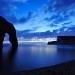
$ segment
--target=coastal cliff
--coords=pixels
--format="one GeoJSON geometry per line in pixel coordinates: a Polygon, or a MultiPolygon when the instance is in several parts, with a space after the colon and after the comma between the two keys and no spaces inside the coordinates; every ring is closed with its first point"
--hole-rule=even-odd
{"type": "Polygon", "coordinates": [[[47,44],[49,45],[53,45],[51,44],[56,45],[54,44],[59,45],[75,45],[75,36],[58,36],[57,39],[57,41],[48,42],[47,44]]]}

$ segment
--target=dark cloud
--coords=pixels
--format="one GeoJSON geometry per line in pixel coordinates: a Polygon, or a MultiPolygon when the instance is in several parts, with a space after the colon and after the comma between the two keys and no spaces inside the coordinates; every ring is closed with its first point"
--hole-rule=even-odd
{"type": "Polygon", "coordinates": [[[48,4],[48,6],[45,12],[47,12],[47,10],[52,12],[53,11],[57,10],[56,11],[61,10],[61,8],[65,8],[75,3],[75,0],[50,0],[48,4]],[[53,10],[53,8],[54,8],[54,9],[53,10]]]}
{"type": "Polygon", "coordinates": [[[46,17],[44,20],[49,22],[53,20],[53,19],[57,19],[60,15],[56,14],[57,15],[53,15],[49,18],[46,17]]]}
{"type": "Polygon", "coordinates": [[[53,34],[55,32],[57,34],[54,34],[59,36],[60,35],[67,35],[71,36],[69,35],[75,36],[75,27],[68,27],[64,26],[61,28],[53,31],[53,34]],[[59,32],[59,33],[58,34],[58,32],[59,32]]]}
{"type": "Polygon", "coordinates": [[[64,25],[68,25],[72,23],[73,22],[68,22],[66,23],[62,24],[64,25]]]}
{"type": "Polygon", "coordinates": [[[28,21],[32,18],[32,12],[28,12],[28,13],[27,17],[23,17],[19,19],[18,23],[24,23],[28,21]]]}
{"type": "Polygon", "coordinates": [[[19,22],[20,23],[25,23],[28,19],[25,17],[24,17],[20,19],[19,22]]]}
{"type": "Polygon", "coordinates": [[[55,7],[59,8],[69,6],[74,3],[75,3],[75,0],[56,0],[56,2],[55,7]]]}
{"type": "Polygon", "coordinates": [[[56,27],[58,23],[59,24],[65,22],[65,23],[61,25],[67,24],[72,22],[69,21],[70,16],[73,16],[69,14],[71,13],[66,14],[68,13],[66,11],[62,11],[60,12],[59,10],[59,12],[53,15],[49,18],[46,17],[44,20],[48,22],[53,22],[48,25],[48,26],[52,27],[56,27]],[[70,22],[67,22],[68,21],[70,22]]]}
{"type": "Polygon", "coordinates": [[[66,35],[70,35],[75,36],[75,27],[71,27],[66,31],[66,35]]]}
{"type": "MultiPolygon", "coordinates": [[[[4,14],[5,15],[0,15],[4,17],[8,20],[8,21],[14,24],[21,24],[26,22],[32,18],[32,12],[28,12],[28,13],[27,17],[24,16],[18,19],[17,16],[13,15],[15,14],[8,15],[4,14]]],[[[0,12],[0,14],[1,14],[1,13],[0,12]]]]}
{"type": "Polygon", "coordinates": [[[54,23],[57,24],[67,21],[68,19],[60,17],[56,19],[55,19],[54,23]]]}
{"type": "MultiPolygon", "coordinates": [[[[32,12],[28,12],[28,13],[27,17],[24,16],[19,19],[17,18],[19,17],[15,16],[15,10],[14,12],[16,5],[15,6],[13,2],[16,2],[14,1],[18,2],[20,1],[16,0],[18,1],[14,0],[15,1],[10,0],[0,0],[0,16],[2,16],[8,20],[9,21],[15,24],[16,23],[24,23],[28,21],[31,17],[32,16],[32,12]]],[[[25,2],[27,0],[22,1],[25,2]]]]}
{"type": "Polygon", "coordinates": [[[14,13],[15,6],[12,4],[10,0],[0,0],[0,16],[2,16],[8,20],[9,22],[16,23],[18,21],[17,18],[14,13]]]}
{"type": "Polygon", "coordinates": [[[4,0],[0,0],[0,15],[5,16],[10,12],[12,11],[11,8],[11,4],[8,2],[4,0]]]}
{"type": "Polygon", "coordinates": [[[57,36],[75,36],[75,27],[71,27],[67,28],[68,27],[62,27],[64,28],[57,29],[53,31],[53,35],[51,35],[56,37],[57,36]],[[65,31],[65,29],[66,29],[66,30],[65,31]]]}
{"type": "Polygon", "coordinates": [[[27,29],[29,30],[18,31],[17,29],[17,33],[19,33],[19,32],[23,34],[26,33],[31,33],[32,30],[27,29]]]}
{"type": "Polygon", "coordinates": [[[53,33],[49,31],[43,32],[41,32],[31,33],[32,30],[26,30],[24,31],[18,31],[17,33],[17,37],[19,38],[23,37],[28,38],[38,37],[36,38],[47,38],[53,35],[53,33]]]}
{"type": "Polygon", "coordinates": [[[19,19],[14,15],[10,15],[12,16],[8,16],[6,17],[8,21],[14,24],[18,23],[19,19]]]}
{"type": "Polygon", "coordinates": [[[51,20],[51,18],[46,18],[43,20],[50,22],[51,20]]]}
{"type": "Polygon", "coordinates": [[[24,17],[19,20],[19,23],[24,23],[31,19],[32,15],[32,12],[29,12],[27,16],[28,17],[24,17]]]}
{"type": "Polygon", "coordinates": [[[63,22],[69,20],[69,17],[73,15],[70,15],[74,12],[70,13],[72,12],[67,13],[67,10],[63,10],[63,11],[56,12],[56,14],[53,14],[50,18],[46,17],[44,20],[48,22],[52,22],[50,21],[54,20],[53,23],[54,24],[60,24],[58,23],[63,22]]]}
{"type": "Polygon", "coordinates": [[[71,27],[70,26],[69,31],[74,33],[72,34],[75,34],[75,27],[71,27]]]}
{"type": "Polygon", "coordinates": [[[53,23],[52,23],[47,26],[51,27],[57,27],[57,25],[53,23]]]}

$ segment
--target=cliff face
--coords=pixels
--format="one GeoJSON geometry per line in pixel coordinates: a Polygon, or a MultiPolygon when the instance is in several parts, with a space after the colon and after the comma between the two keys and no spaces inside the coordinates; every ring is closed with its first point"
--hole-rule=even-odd
{"type": "Polygon", "coordinates": [[[66,44],[64,45],[69,44],[67,45],[71,44],[75,44],[75,36],[58,36],[57,39],[57,44],[63,44],[61,45],[66,44]]]}
{"type": "Polygon", "coordinates": [[[55,41],[51,42],[48,42],[48,45],[54,44],[59,45],[75,45],[75,36],[58,36],[57,39],[57,41],[53,42],[55,41]]]}

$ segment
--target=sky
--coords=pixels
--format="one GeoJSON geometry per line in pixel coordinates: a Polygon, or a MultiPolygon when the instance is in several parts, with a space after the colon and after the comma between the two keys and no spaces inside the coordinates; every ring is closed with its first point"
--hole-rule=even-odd
{"type": "Polygon", "coordinates": [[[75,0],[0,0],[0,16],[2,16],[7,19],[7,21],[11,22],[14,26],[18,32],[17,31],[17,36],[19,36],[20,31],[21,33],[21,37],[25,37],[23,36],[27,35],[25,36],[29,35],[28,38],[31,34],[31,37],[36,35],[37,37],[40,36],[40,38],[43,34],[43,37],[47,36],[47,37],[51,36],[52,38],[52,36],[67,35],[75,35],[75,0]]]}

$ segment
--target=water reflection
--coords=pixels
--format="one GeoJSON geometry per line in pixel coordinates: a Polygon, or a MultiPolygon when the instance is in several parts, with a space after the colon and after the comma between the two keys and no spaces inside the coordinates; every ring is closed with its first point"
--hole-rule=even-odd
{"type": "Polygon", "coordinates": [[[45,50],[47,54],[51,54],[53,56],[57,54],[57,45],[52,45],[49,47],[45,47],[46,49],[45,50]]]}
{"type": "Polygon", "coordinates": [[[58,60],[59,59],[63,62],[66,61],[64,62],[68,61],[73,60],[75,59],[75,46],[71,45],[58,45],[57,48],[58,52],[57,53],[58,60]],[[62,60],[63,60],[64,61],[62,61],[62,60]]]}
{"type": "Polygon", "coordinates": [[[33,44],[29,43],[30,44],[26,43],[28,44],[21,44],[20,46],[20,43],[18,49],[16,49],[10,48],[10,50],[8,45],[4,46],[4,51],[3,49],[0,55],[0,68],[2,71],[2,67],[4,71],[4,69],[7,71],[15,71],[28,70],[38,68],[47,66],[51,66],[57,64],[68,61],[73,60],[75,59],[75,47],[73,46],[55,45],[48,45],[40,43],[31,43],[33,44]]]}
{"type": "Polygon", "coordinates": [[[0,58],[2,55],[2,47],[0,47],[0,58]]]}
{"type": "Polygon", "coordinates": [[[0,45],[0,70],[2,67],[2,47],[0,45]]]}
{"type": "Polygon", "coordinates": [[[53,55],[57,53],[57,45],[49,45],[51,46],[44,45],[36,46],[38,45],[34,46],[33,47],[32,45],[31,50],[33,54],[39,52],[41,55],[43,53],[48,54],[52,54],[53,55]]]}
{"type": "Polygon", "coordinates": [[[8,50],[8,53],[6,57],[5,54],[3,52],[2,47],[0,50],[1,50],[0,55],[0,72],[2,72],[3,70],[3,72],[8,71],[10,71],[12,68],[13,64],[13,60],[15,57],[17,50],[18,49],[14,47],[10,47],[8,50]],[[11,63],[12,63],[12,64],[11,65],[11,63]]]}
{"type": "Polygon", "coordinates": [[[15,56],[17,51],[17,48],[11,47],[9,49],[8,56],[8,60],[12,60],[15,56]]]}

